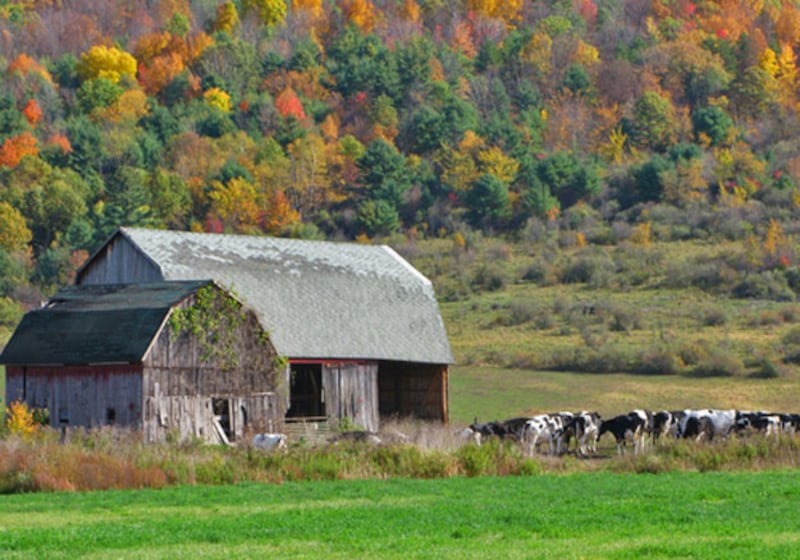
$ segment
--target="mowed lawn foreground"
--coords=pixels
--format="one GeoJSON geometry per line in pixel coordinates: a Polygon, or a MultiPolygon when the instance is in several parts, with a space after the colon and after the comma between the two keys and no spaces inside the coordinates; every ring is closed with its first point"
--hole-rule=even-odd
{"type": "Polygon", "coordinates": [[[655,475],[619,475],[610,473],[432,480],[405,479],[224,486],[185,486],[157,490],[0,496],[0,558],[266,558],[554,558],[800,558],[800,473],[792,471],[743,473],[675,473],[655,475]]]}

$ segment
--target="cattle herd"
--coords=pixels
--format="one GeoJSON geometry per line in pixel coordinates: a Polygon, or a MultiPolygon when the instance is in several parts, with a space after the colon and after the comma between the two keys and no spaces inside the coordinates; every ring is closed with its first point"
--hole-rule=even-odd
{"type": "Polygon", "coordinates": [[[461,432],[461,436],[480,445],[485,438],[495,437],[519,442],[528,454],[543,453],[557,455],[572,452],[583,457],[597,452],[597,443],[604,434],[609,433],[613,436],[618,454],[624,453],[630,446],[635,454],[643,451],[648,443],[653,443],[662,437],[669,437],[711,441],[736,435],[760,433],[770,436],[776,436],[781,433],[795,433],[800,425],[800,414],[770,413],[772,412],[710,409],[691,409],[676,411],[653,411],[637,409],[628,413],[604,419],[596,412],[559,412],[486,423],[473,423],[461,432]]]}

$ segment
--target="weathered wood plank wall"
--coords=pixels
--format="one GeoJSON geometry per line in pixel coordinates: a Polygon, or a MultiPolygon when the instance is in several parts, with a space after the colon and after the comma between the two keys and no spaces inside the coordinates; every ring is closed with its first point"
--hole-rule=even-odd
{"type": "Polygon", "coordinates": [[[103,254],[80,272],[80,276],[77,280],[77,284],[112,284],[163,281],[163,276],[156,266],[127,240],[121,237],[117,237],[114,242],[103,248],[103,254]]]}
{"type": "Polygon", "coordinates": [[[377,431],[379,427],[377,363],[364,363],[332,362],[323,364],[322,372],[323,388],[325,393],[326,411],[329,418],[338,419],[346,417],[352,420],[354,424],[370,431],[377,431]]]}
{"type": "Polygon", "coordinates": [[[141,427],[142,418],[141,385],[141,366],[120,364],[116,365],[97,365],[58,367],[21,367],[11,366],[7,368],[7,401],[23,400],[31,407],[49,409],[51,426],[58,427],[64,425],[93,427],[110,423],[137,428],[141,427]]]}

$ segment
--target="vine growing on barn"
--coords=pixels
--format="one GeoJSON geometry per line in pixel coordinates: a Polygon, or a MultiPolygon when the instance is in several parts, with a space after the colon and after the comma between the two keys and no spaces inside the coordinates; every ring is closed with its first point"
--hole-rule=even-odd
{"type": "Polygon", "coordinates": [[[268,333],[262,329],[254,313],[244,307],[235,294],[228,294],[211,283],[197,291],[192,304],[172,311],[169,321],[171,332],[176,336],[187,334],[191,335],[200,343],[200,361],[212,364],[226,370],[236,369],[242,365],[241,360],[248,359],[246,366],[257,371],[272,371],[273,381],[278,381],[282,360],[274,351],[270,342],[268,333]],[[254,337],[242,336],[249,329],[258,334],[254,337]]]}

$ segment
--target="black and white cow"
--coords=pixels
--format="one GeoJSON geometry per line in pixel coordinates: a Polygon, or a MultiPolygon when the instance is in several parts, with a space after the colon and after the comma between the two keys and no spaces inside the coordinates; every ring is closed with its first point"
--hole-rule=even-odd
{"type": "Polygon", "coordinates": [[[548,453],[552,454],[556,452],[557,447],[556,440],[559,436],[562,427],[559,422],[548,414],[540,414],[529,418],[526,423],[524,430],[522,439],[528,453],[532,455],[537,451],[540,444],[546,442],[548,446],[548,453]]]}
{"type": "Polygon", "coordinates": [[[708,418],[712,427],[711,439],[721,437],[726,439],[736,425],[737,411],[732,409],[701,409],[693,410],[689,409],[684,411],[685,416],[681,419],[679,433],[681,437],[685,437],[688,422],[693,418],[701,419],[708,418]]]}
{"type": "Polygon", "coordinates": [[[653,414],[653,423],[651,435],[654,444],[663,436],[668,436],[677,437],[681,419],[684,415],[683,411],[674,411],[662,410],[653,414]]]}
{"type": "Polygon", "coordinates": [[[715,433],[715,429],[712,421],[709,416],[688,416],[681,432],[681,437],[687,439],[693,439],[697,441],[713,440],[715,433]]]}
{"type": "Polygon", "coordinates": [[[744,435],[753,432],[761,433],[767,436],[773,436],[777,437],[780,434],[783,423],[781,415],[764,412],[753,412],[739,411],[737,415],[735,427],[737,434],[744,435]]]}
{"type": "Polygon", "coordinates": [[[617,447],[617,453],[622,454],[626,449],[629,442],[632,446],[635,454],[642,451],[642,440],[643,434],[646,428],[646,420],[636,413],[623,414],[607,420],[602,420],[597,438],[608,432],[612,433],[615,439],[617,447]]]}
{"type": "Polygon", "coordinates": [[[566,450],[568,451],[569,438],[575,438],[576,442],[576,454],[583,456],[587,456],[589,452],[596,453],[596,443],[599,436],[599,432],[601,420],[600,414],[596,412],[581,411],[575,414],[566,423],[563,430],[563,439],[567,442],[566,450]]]}

